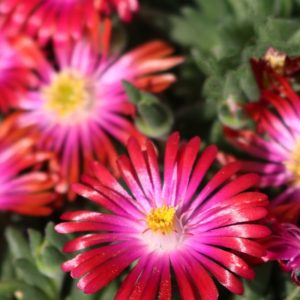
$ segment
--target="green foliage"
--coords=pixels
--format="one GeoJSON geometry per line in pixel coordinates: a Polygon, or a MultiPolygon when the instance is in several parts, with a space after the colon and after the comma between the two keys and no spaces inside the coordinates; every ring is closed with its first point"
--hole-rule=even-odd
{"type": "Polygon", "coordinates": [[[128,82],[124,81],[123,85],[128,95],[129,99],[136,107],[137,115],[135,119],[135,124],[140,131],[144,134],[150,137],[155,138],[163,137],[169,133],[172,127],[173,123],[173,116],[171,111],[168,106],[163,103],[155,96],[149,93],[144,92],[140,91],[128,82]]]}
{"type": "MultiPolygon", "coordinates": [[[[60,296],[64,275],[60,268],[61,263],[67,258],[61,252],[61,247],[67,241],[66,237],[60,235],[55,232],[53,223],[49,223],[46,228],[44,238],[38,231],[31,229],[28,230],[28,239],[26,239],[22,233],[16,229],[11,227],[6,230],[6,238],[8,246],[7,253],[8,260],[11,262],[11,272],[2,270],[0,288],[0,296],[7,297],[14,295],[18,299],[30,299],[49,300],[60,299],[60,296]]],[[[7,265],[6,269],[10,269],[7,265]]]]}
{"type": "Polygon", "coordinates": [[[232,296],[232,300],[293,300],[300,299],[300,287],[292,283],[290,279],[288,274],[281,271],[276,263],[268,263],[259,266],[255,268],[256,274],[256,278],[251,281],[244,281],[244,294],[241,296],[236,295],[232,296]]]}
{"type": "Polygon", "coordinates": [[[45,228],[45,233],[43,236],[39,231],[32,229],[28,229],[26,236],[18,229],[11,227],[7,228],[5,235],[7,242],[7,248],[5,252],[4,262],[0,274],[0,300],[61,300],[109,300],[113,299],[119,285],[118,281],[114,281],[101,291],[92,295],[85,295],[82,291],[77,288],[76,283],[70,276],[62,272],[61,267],[62,262],[68,259],[68,256],[62,253],[63,245],[68,241],[68,237],[55,232],[54,225],[51,221],[45,228]]]}
{"type": "MultiPolygon", "coordinates": [[[[224,118],[223,111],[224,104],[229,98],[238,103],[243,103],[247,101],[255,101],[258,96],[258,92],[249,63],[249,58],[262,56],[269,47],[274,47],[291,55],[300,54],[300,21],[292,16],[299,8],[299,4],[291,0],[226,0],[222,1],[216,0],[209,1],[197,0],[194,6],[190,5],[183,7],[178,15],[171,15],[170,20],[171,35],[176,42],[185,47],[194,60],[195,64],[206,77],[202,92],[206,102],[214,102],[216,106],[220,106],[210,118],[214,118],[218,114],[221,121],[227,123],[227,117],[224,118]]],[[[237,119],[232,121],[235,128],[240,121],[237,119]]]]}

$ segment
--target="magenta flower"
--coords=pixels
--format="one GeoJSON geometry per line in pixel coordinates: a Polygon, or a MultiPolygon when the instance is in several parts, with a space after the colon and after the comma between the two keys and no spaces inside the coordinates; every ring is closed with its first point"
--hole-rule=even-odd
{"type": "Polygon", "coordinates": [[[295,225],[287,223],[274,223],[273,226],[273,232],[271,236],[267,239],[266,243],[267,251],[267,255],[263,258],[266,260],[279,260],[281,265],[284,271],[291,272],[292,279],[296,284],[300,285],[300,229],[295,225]]]}
{"type": "Polygon", "coordinates": [[[237,162],[223,168],[205,185],[199,189],[205,175],[215,159],[218,150],[213,145],[206,148],[197,160],[197,155],[200,145],[200,140],[197,136],[179,147],[179,134],[173,134],[168,140],[166,145],[163,178],[162,182],[159,171],[157,152],[153,144],[148,140],[142,150],[135,139],[130,139],[128,145],[129,156],[121,156],[118,161],[120,171],[130,193],[125,190],[103,166],[95,162],[91,169],[92,175],[83,176],[83,184],[75,184],[74,189],[77,193],[95,202],[108,212],[103,213],[87,211],[65,212],[61,218],[66,221],[56,226],[56,230],[61,233],[88,232],[68,242],[64,248],[64,252],[82,252],[63,264],[63,270],[70,273],[73,278],[81,278],[77,286],[86,293],[93,293],[101,289],[133,264],[133,267],[118,291],[115,299],[157,299],[171,299],[172,295],[171,275],[174,272],[182,298],[190,300],[199,298],[211,300],[217,299],[218,293],[212,276],[233,293],[242,294],[243,287],[237,276],[249,279],[254,278],[254,273],[244,259],[240,257],[241,253],[256,257],[264,256],[264,250],[256,239],[266,237],[270,231],[258,222],[267,214],[266,207],[268,203],[266,195],[246,190],[257,183],[258,176],[253,173],[232,178],[240,168],[237,162]]]}
{"type": "Polygon", "coordinates": [[[31,68],[33,64],[31,57],[34,53],[35,49],[34,43],[27,38],[22,37],[18,37],[11,39],[6,39],[2,36],[0,36],[0,46],[1,50],[0,57],[0,111],[6,113],[12,108],[17,108],[20,100],[25,94],[27,90],[34,82],[34,77],[31,68]]]}
{"type": "Polygon", "coordinates": [[[56,47],[58,68],[49,64],[41,55],[36,57],[39,67],[39,75],[40,79],[39,88],[28,93],[27,98],[19,105],[26,111],[19,117],[19,123],[26,126],[31,125],[40,131],[41,135],[39,143],[40,148],[55,152],[58,156],[62,166],[62,171],[68,182],[78,181],[82,160],[85,167],[89,161],[95,158],[116,168],[116,152],[111,137],[125,145],[130,135],[142,140],[143,136],[138,131],[128,117],[132,116],[135,112],[134,105],[129,102],[122,86],[122,79],[126,80],[141,88],[154,92],[162,91],[175,81],[175,76],[169,73],[157,73],[168,69],[182,62],[182,58],[169,56],[174,50],[161,41],[153,41],[138,48],[120,57],[108,57],[106,52],[100,55],[86,42],[79,42],[71,47],[56,47]]]}
{"type": "Polygon", "coordinates": [[[245,160],[241,161],[243,170],[247,172],[257,172],[261,177],[259,184],[260,187],[284,187],[283,192],[272,201],[272,205],[276,206],[280,204],[299,202],[300,196],[300,156],[299,152],[300,148],[300,98],[292,88],[288,82],[284,77],[274,75],[277,83],[268,89],[262,91],[261,98],[257,104],[252,104],[248,109],[256,123],[257,131],[245,130],[236,131],[228,129],[225,130],[227,137],[232,144],[251,155],[254,159],[245,160]]]}
{"type": "Polygon", "coordinates": [[[59,197],[55,190],[59,190],[60,180],[59,172],[52,153],[39,151],[35,147],[38,138],[29,134],[28,129],[19,129],[15,127],[15,116],[11,116],[1,122],[0,129],[0,207],[0,211],[12,211],[21,214],[40,216],[50,214],[59,197]]]}
{"type": "Polygon", "coordinates": [[[137,0],[103,0],[99,1],[95,0],[32,0],[28,1],[18,0],[1,0],[0,5],[0,13],[2,28],[8,35],[14,35],[20,32],[25,33],[37,38],[42,45],[52,37],[57,41],[65,41],[71,38],[77,40],[82,37],[84,33],[93,35],[98,31],[100,20],[100,13],[109,13],[113,10],[117,10],[118,13],[123,20],[128,21],[131,19],[132,13],[137,11],[139,7],[137,0]]]}

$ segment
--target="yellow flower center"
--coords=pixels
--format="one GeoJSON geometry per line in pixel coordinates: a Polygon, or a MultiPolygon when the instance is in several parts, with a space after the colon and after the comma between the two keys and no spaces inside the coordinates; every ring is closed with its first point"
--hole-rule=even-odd
{"type": "Polygon", "coordinates": [[[175,226],[175,215],[176,211],[174,207],[170,207],[163,205],[165,206],[159,207],[161,208],[152,209],[150,213],[147,216],[147,223],[150,229],[155,232],[160,232],[163,234],[169,233],[173,231],[175,226]]]}
{"type": "Polygon", "coordinates": [[[285,161],[284,163],[287,169],[288,170],[293,173],[294,177],[294,181],[293,179],[294,184],[299,185],[300,185],[300,140],[298,141],[297,141],[290,155],[289,160],[285,161]]]}
{"type": "Polygon", "coordinates": [[[46,100],[45,107],[49,110],[53,112],[62,119],[70,117],[76,112],[80,113],[81,109],[88,104],[89,100],[90,94],[88,90],[88,81],[80,74],[74,71],[70,70],[66,70],[56,75],[51,84],[43,89],[43,93],[46,100]]]}
{"type": "Polygon", "coordinates": [[[286,59],[286,55],[283,53],[278,51],[278,50],[271,48],[269,48],[266,53],[264,57],[264,59],[270,66],[274,71],[281,74],[283,71],[286,59]]]}

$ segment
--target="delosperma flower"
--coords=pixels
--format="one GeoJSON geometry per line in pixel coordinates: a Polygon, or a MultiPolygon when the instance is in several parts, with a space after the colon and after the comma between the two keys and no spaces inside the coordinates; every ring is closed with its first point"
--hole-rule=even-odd
{"type": "Polygon", "coordinates": [[[260,90],[264,90],[274,84],[276,84],[276,80],[274,77],[274,75],[284,76],[286,78],[293,78],[300,70],[300,57],[298,56],[293,57],[289,56],[285,53],[273,48],[268,48],[265,54],[262,58],[251,58],[251,64],[256,81],[257,84],[260,90]]]}
{"type": "Polygon", "coordinates": [[[292,88],[287,79],[281,76],[275,75],[276,84],[262,92],[260,102],[251,106],[251,113],[256,123],[257,127],[257,131],[245,130],[234,131],[229,129],[225,130],[227,137],[231,143],[255,158],[242,161],[242,169],[247,172],[251,171],[259,173],[261,177],[259,184],[260,187],[284,187],[283,192],[272,201],[273,206],[294,201],[299,202],[300,196],[300,157],[299,153],[300,147],[300,98],[292,88]]]}
{"type": "Polygon", "coordinates": [[[26,99],[22,103],[21,107],[25,110],[19,119],[19,124],[27,126],[32,125],[42,133],[39,143],[40,148],[56,152],[62,165],[62,172],[69,182],[77,181],[81,168],[81,160],[85,167],[89,160],[96,158],[101,161],[109,164],[114,168],[116,157],[116,153],[112,138],[126,145],[128,137],[132,135],[142,139],[142,135],[137,131],[132,122],[128,117],[133,116],[135,112],[134,105],[129,102],[122,85],[122,79],[127,80],[140,88],[154,92],[162,91],[175,81],[175,76],[169,73],[157,73],[168,69],[182,62],[182,57],[169,56],[174,50],[162,41],[150,42],[120,57],[110,57],[105,53],[100,54],[95,52],[92,46],[88,42],[82,41],[70,47],[57,47],[56,51],[58,63],[58,70],[43,59],[37,57],[39,64],[40,86],[35,90],[30,92],[26,99]]]}
{"type": "Polygon", "coordinates": [[[31,57],[35,49],[34,43],[28,38],[19,36],[14,38],[6,39],[4,36],[0,35],[0,50],[1,48],[0,57],[0,112],[7,113],[12,108],[16,108],[21,98],[25,96],[27,90],[34,82],[34,76],[31,69],[33,67],[33,63],[31,57]]]}
{"type": "Polygon", "coordinates": [[[268,238],[266,242],[267,254],[264,258],[266,261],[271,260],[278,260],[284,270],[291,273],[291,278],[296,284],[300,285],[300,230],[298,226],[292,224],[286,223],[273,223],[273,231],[272,235],[268,238]]]}
{"type": "Polygon", "coordinates": [[[243,293],[243,287],[237,276],[252,280],[254,276],[253,271],[241,256],[261,257],[265,252],[258,239],[268,236],[270,230],[259,223],[267,214],[267,196],[261,193],[247,190],[257,183],[259,177],[253,173],[232,178],[239,169],[239,163],[233,163],[224,167],[211,178],[207,183],[203,184],[205,175],[215,159],[218,150],[214,145],[207,147],[198,159],[197,156],[201,141],[197,136],[185,144],[179,146],[179,134],[173,134],[166,143],[163,176],[159,173],[158,154],[154,145],[148,140],[142,149],[134,138],[128,141],[128,156],[121,156],[118,160],[119,170],[126,185],[126,189],[99,163],[92,164],[90,175],[83,176],[82,183],[74,184],[74,190],[80,195],[97,203],[106,212],[79,211],[67,212],[62,215],[64,222],[56,226],[56,230],[61,233],[81,232],[80,236],[67,243],[63,250],[67,252],[81,251],[74,258],[65,262],[62,267],[64,271],[70,272],[72,277],[80,279],[77,286],[86,293],[93,293],[101,289],[125,270],[129,270],[114,299],[172,299],[172,275],[176,281],[183,300],[202,299],[213,300],[218,298],[218,292],[213,277],[230,291],[239,294],[243,293]]]}
{"type": "Polygon", "coordinates": [[[29,1],[17,0],[0,0],[0,22],[2,30],[11,36],[22,32],[37,38],[40,43],[44,44],[52,37],[57,41],[63,42],[72,39],[77,40],[83,37],[85,33],[93,36],[97,31],[99,26],[101,13],[107,14],[115,9],[123,20],[128,21],[131,19],[132,13],[137,11],[139,7],[137,0],[59,0],[33,0],[29,1]]]}
{"type": "Polygon", "coordinates": [[[0,204],[0,211],[12,211],[21,214],[41,216],[51,214],[53,206],[59,197],[55,190],[59,188],[60,178],[58,170],[52,153],[39,151],[35,147],[38,137],[30,135],[27,129],[20,129],[15,127],[15,116],[11,116],[0,124],[0,204]]]}

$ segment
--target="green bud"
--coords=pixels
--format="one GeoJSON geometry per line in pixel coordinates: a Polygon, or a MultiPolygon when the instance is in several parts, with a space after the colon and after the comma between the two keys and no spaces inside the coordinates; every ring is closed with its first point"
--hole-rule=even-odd
{"type": "Polygon", "coordinates": [[[64,235],[58,234],[54,229],[54,224],[53,222],[49,222],[46,227],[45,232],[46,237],[45,238],[49,244],[54,246],[54,247],[58,249],[62,249],[64,245],[68,240],[68,238],[64,235]]]}
{"type": "Polygon", "coordinates": [[[236,130],[241,128],[248,127],[250,120],[245,114],[243,108],[236,103],[233,99],[229,97],[228,99],[219,106],[218,111],[219,118],[222,124],[236,130]]]}
{"type": "Polygon", "coordinates": [[[141,99],[141,92],[131,84],[127,81],[123,80],[122,83],[126,93],[128,95],[129,99],[129,101],[133,103],[133,104],[137,104],[141,99]]]}
{"type": "Polygon", "coordinates": [[[171,111],[168,106],[163,103],[155,96],[149,93],[139,91],[134,86],[127,82],[123,81],[123,85],[129,98],[129,101],[136,105],[137,115],[135,119],[135,123],[138,129],[144,134],[152,138],[158,138],[167,135],[171,129],[173,125],[174,119],[171,111]]]}

